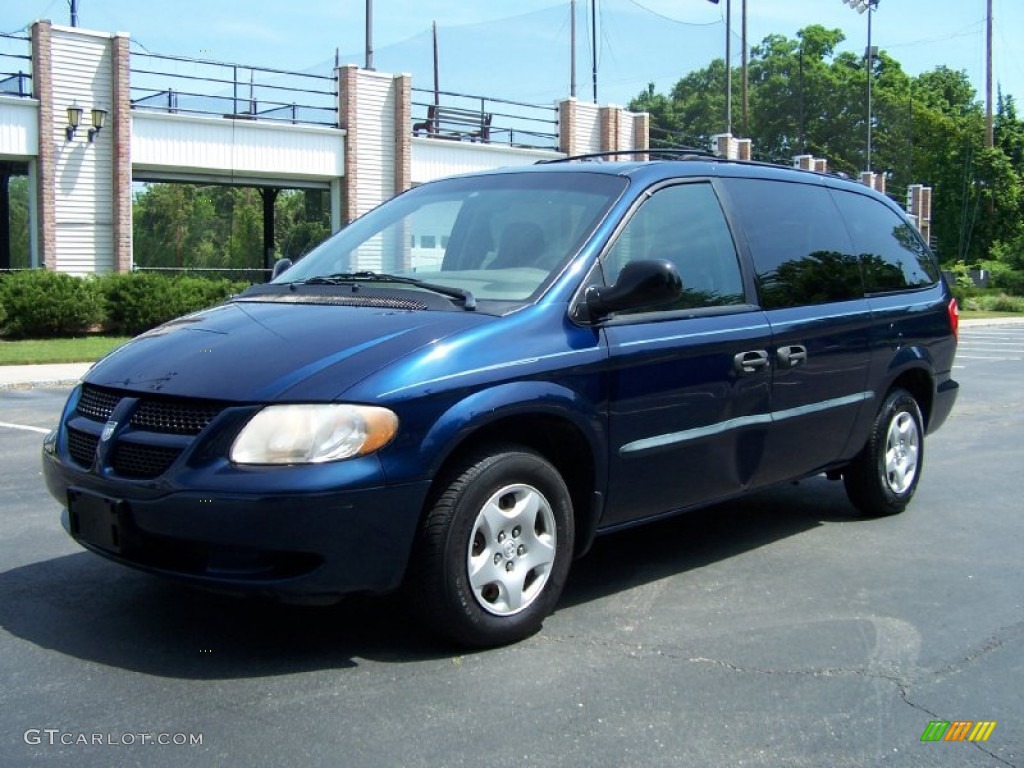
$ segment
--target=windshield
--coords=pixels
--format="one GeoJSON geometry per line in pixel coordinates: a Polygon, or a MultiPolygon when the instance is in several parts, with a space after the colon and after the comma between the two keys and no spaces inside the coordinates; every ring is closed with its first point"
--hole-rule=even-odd
{"type": "Polygon", "coordinates": [[[479,300],[526,301],[536,296],[549,280],[576,253],[626,185],[625,178],[602,174],[550,172],[490,175],[449,179],[427,184],[387,202],[330,238],[277,278],[274,283],[292,283],[344,273],[370,272],[413,277],[428,283],[468,291],[479,300]]]}

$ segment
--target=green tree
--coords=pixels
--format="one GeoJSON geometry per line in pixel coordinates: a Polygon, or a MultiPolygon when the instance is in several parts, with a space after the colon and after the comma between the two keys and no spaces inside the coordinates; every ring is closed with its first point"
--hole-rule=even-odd
{"type": "MultiPolygon", "coordinates": [[[[948,264],[960,259],[972,265],[996,255],[1007,265],[1024,260],[1024,127],[1016,114],[1013,98],[1000,93],[994,150],[984,148],[984,113],[966,73],[941,66],[915,77],[908,76],[897,61],[883,50],[869,60],[852,52],[836,52],[844,39],[841,31],[814,25],[802,29],[795,39],[772,34],[752,49],[749,70],[750,96],[750,134],[755,158],[788,164],[797,153],[827,158],[830,169],[856,177],[866,164],[868,66],[872,80],[872,170],[886,174],[888,193],[903,203],[908,184],[923,183],[933,188],[932,237],[941,259],[948,264]]],[[[629,104],[631,109],[650,112],[654,147],[674,142],[707,147],[710,136],[724,129],[724,62],[718,59],[702,69],[683,76],[667,94],[656,93],[651,85],[629,104]]]]}
{"type": "MultiPolygon", "coordinates": [[[[146,267],[259,269],[263,266],[263,201],[258,189],[247,187],[162,183],[147,185],[136,193],[134,208],[134,252],[136,265],[146,267]]],[[[277,255],[295,258],[302,255],[330,234],[329,196],[324,190],[283,190],[276,198],[274,211],[275,227],[274,251],[277,255]]]]}
{"type": "Polygon", "coordinates": [[[26,176],[11,176],[9,183],[10,216],[9,220],[11,267],[17,269],[30,267],[29,215],[28,180],[26,176]]]}

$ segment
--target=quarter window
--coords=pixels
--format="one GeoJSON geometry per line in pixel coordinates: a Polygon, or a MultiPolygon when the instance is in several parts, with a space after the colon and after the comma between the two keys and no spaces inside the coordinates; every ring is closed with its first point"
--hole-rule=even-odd
{"type": "Polygon", "coordinates": [[[879,201],[867,196],[850,192],[834,191],[834,196],[848,227],[857,253],[863,264],[866,290],[871,293],[894,291],[933,285],[939,280],[939,272],[926,246],[908,221],[879,201]]]}
{"type": "Polygon", "coordinates": [[[675,264],[682,280],[683,296],[674,304],[640,309],[632,311],[676,310],[741,304],[745,302],[742,281],[735,247],[726,221],[715,193],[710,184],[701,182],[673,186],[658,191],[634,214],[604,258],[602,264],[607,284],[614,283],[623,266],[630,261],[654,259],[667,259],[675,264]]]}

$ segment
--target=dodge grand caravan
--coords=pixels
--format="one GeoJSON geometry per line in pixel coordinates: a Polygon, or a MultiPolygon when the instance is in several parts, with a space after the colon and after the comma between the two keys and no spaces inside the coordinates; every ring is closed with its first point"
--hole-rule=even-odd
{"type": "Polygon", "coordinates": [[[573,558],[586,552],[595,536],[820,472],[843,481],[853,506],[869,516],[898,513],[910,502],[922,475],[925,436],[946,421],[958,391],[952,375],[958,310],[927,246],[895,203],[861,185],[823,174],[689,156],[681,159],[628,162],[559,162],[439,180],[408,191],[357,220],[281,273],[222,304],[147,332],[97,363],[71,393],[57,428],[43,443],[47,488],[64,507],[63,525],[84,547],[118,562],[192,583],[295,600],[331,601],[347,593],[408,589],[427,623],[462,644],[485,645],[513,641],[536,631],[557,603],[573,558]]]}

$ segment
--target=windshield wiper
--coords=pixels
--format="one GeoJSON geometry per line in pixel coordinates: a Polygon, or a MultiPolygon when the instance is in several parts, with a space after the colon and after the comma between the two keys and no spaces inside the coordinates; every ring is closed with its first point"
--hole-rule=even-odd
{"type": "Polygon", "coordinates": [[[461,301],[465,310],[476,310],[476,299],[469,290],[436,284],[414,278],[370,271],[352,272],[336,273],[324,276],[315,276],[297,281],[291,285],[335,285],[352,284],[360,282],[370,282],[393,283],[410,285],[461,301]]]}

